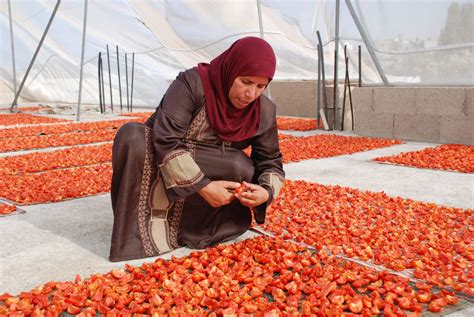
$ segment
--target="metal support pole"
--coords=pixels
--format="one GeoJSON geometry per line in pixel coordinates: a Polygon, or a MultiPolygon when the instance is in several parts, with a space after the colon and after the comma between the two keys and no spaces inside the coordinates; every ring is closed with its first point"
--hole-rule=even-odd
{"type": "Polygon", "coordinates": [[[113,114],[113,104],[112,87],[111,72],[110,61],[109,48],[107,43],[106,48],[107,48],[107,52],[108,70],[109,82],[110,96],[111,110],[113,114]]]}
{"type": "Polygon", "coordinates": [[[102,106],[102,113],[104,113],[106,112],[105,93],[104,82],[105,84],[103,69],[103,62],[101,52],[100,53],[100,71],[101,85],[100,85],[102,100],[101,102],[102,106]]]}
{"type": "Polygon", "coordinates": [[[11,48],[12,60],[13,80],[14,94],[15,96],[17,91],[16,74],[16,68],[15,57],[14,42],[13,27],[12,18],[11,5],[11,1],[9,0],[8,1],[9,23],[10,27],[10,28],[11,48]]]}
{"type": "Polygon", "coordinates": [[[353,20],[356,25],[370,56],[385,86],[390,86],[390,84],[385,74],[375,53],[367,35],[362,25],[359,20],[350,0],[346,0],[346,3],[353,20]]]}
{"type": "Polygon", "coordinates": [[[317,47],[317,51],[318,55],[317,60],[318,64],[317,71],[318,69],[317,86],[317,129],[319,129],[320,125],[321,115],[320,117],[321,95],[320,87],[321,83],[321,73],[320,54],[320,47],[318,43],[317,47]]]}
{"type": "Polygon", "coordinates": [[[134,75],[134,58],[135,54],[133,51],[132,56],[132,64],[131,87],[130,107],[131,112],[133,112],[133,93],[134,75]]]}
{"type": "Polygon", "coordinates": [[[334,86],[333,107],[333,129],[336,130],[337,118],[338,95],[338,64],[339,42],[339,29],[340,7],[340,0],[336,0],[335,33],[335,46],[334,69],[334,77],[333,82],[334,86]]]}
{"type": "Polygon", "coordinates": [[[359,44],[358,49],[358,76],[359,74],[358,81],[358,86],[361,87],[362,85],[361,68],[361,47],[359,44]]]}
{"type": "Polygon", "coordinates": [[[122,98],[121,89],[120,66],[119,59],[119,49],[117,44],[116,46],[117,62],[118,78],[119,88],[120,106],[121,114],[123,110],[122,98]]]}
{"type": "Polygon", "coordinates": [[[261,5],[260,0],[257,0],[257,6],[258,16],[259,24],[260,36],[263,40],[264,37],[263,24],[261,10],[261,5]]]}
{"type": "Polygon", "coordinates": [[[126,88],[127,106],[127,112],[130,112],[129,93],[129,89],[128,76],[128,65],[127,58],[128,56],[126,52],[125,54],[125,65],[126,83],[126,88]]]}
{"type": "Polygon", "coordinates": [[[76,120],[80,122],[80,112],[82,93],[82,88],[84,61],[85,44],[86,40],[87,18],[87,16],[88,0],[84,0],[84,15],[83,28],[82,41],[80,71],[79,88],[79,92],[77,110],[77,115],[76,120]]]}
{"type": "Polygon", "coordinates": [[[57,11],[61,2],[61,0],[57,0],[57,2],[44,32],[36,49],[25,74],[16,94],[11,106],[10,111],[13,111],[14,108],[17,107],[17,101],[23,87],[36,58],[41,48],[45,38],[51,25],[57,11]]]}
{"type": "Polygon", "coordinates": [[[99,99],[99,105],[101,114],[103,114],[102,107],[102,97],[101,80],[101,74],[100,70],[101,62],[101,52],[99,52],[98,59],[98,81],[99,99]]]}
{"type": "Polygon", "coordinates": [[[321,32],[317,31],[317,36],[320,49],[319,53],[320,55],[318,59],[318,61],[321,65],[322,86],[323,94],[324,109],[324,113],[326,120],[328,117],[328,102],[326,88],[325,72],[324,55],[323,47],[321,38],[320,33],[321,32]]]}
{"type": "MultiPolygon", "coordinates": [[[[264,39],[264,34],[263,21],[261,9],[261,4],[260,0],[257,0],[257,9],[259,24],[260,38],[264,39]]],[[[267,97],[271,99],[271,91],[269,86],[268,87],[267,85],[266,92],[267,97]]]]}

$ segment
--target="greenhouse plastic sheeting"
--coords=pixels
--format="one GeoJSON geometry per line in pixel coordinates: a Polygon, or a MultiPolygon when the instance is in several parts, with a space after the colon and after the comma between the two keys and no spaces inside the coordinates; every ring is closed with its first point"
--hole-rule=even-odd
{"type": "MultiPolygon", "coordinates": [[[[200,62],[208,62],[241,36],[263,36],[275,49],[278,61],[275,80],[313,80],[317,78],[317,42],[316,31],[320,31],[324,47],[326,78],[332,79],[334,66],[336,1],[292,0],[175,0],[171,1],[131,0],[88,0],[82,103],[99,104],[98,81],[98,54],[102,51],[105,85],[105,103],[110,103],[108,67],[105,45],[109,46],[113,104],[119,103],[119,81],[116,49],[118,45],[122,100],[126,103],[126,76],[128,71],[128,87],[131,88],[132,53],[135,53],[134,63],[133,104],[151,108],[156,106],[169,84],[179,72],[200,62]],[[261,24],[258,15],[258,3],[261,10],[261,24]],[[125,68],[125,53],[127,53],[127,72],[125,68]]],[[[382,1],[352,1],[353,7],[384,74],[392,85],[473,85],[474,22],[472,1],[437,0],[413,1],[402,0],[382,1]]],[[[82,36],[84,16],[84,1],[63,0],[61,4],[20,96],[31,100],[75,103],[78,99],[82,36]]],[[[23,78],[56,3],[51,0],[11,0],[17,87],[23,78]]],[[[340,0],[339,46],[339,79],[344,76],[343,46],[347,45],[350,62],[350,74],[354,80],[358,75],[358,45],[362,50],[362,77],[364,84],[383,84],[380,73],[377,69],[344,0],[340,0]]],[[[13,69],[9,19],[8,0],[1,0],[0,5],[0,78],[13,91],[13,69]]]]}

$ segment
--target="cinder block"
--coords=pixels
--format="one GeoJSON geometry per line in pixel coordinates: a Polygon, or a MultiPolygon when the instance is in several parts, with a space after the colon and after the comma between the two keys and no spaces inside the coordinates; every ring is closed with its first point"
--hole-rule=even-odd
{"type": "Polygon", "coordinates": [[[430,115],[452,116],[465,115],[465,88],[445,87],[440,87],[436,88],[416,88],[416,112],[420,114],[432,114],[430,115]]]}
{"type": "Polygon", "coordinates": [[[316,81],[277,81],[270,84],[270,92],[272,100],[277,106],[277,114],[281,115],[307,117],[316,117],[317,108],[316,101],[316,81]]]}
{"type": "Polygon", "coordinates": [[[367,111],[369,112],[374,111],[373,98],[373,88],[371,87],[354,87],[351,91],[353,103],[354,111],[367,111]]]}
{"type": "Polygon", "coordinates": [[[473,117],[474,115],[474,99],[473,101],[474,93],[474,88],[468,88],[464,89],[466,90],[466,115],[469,117],[473,117]]]}
{"type": "Polygon", "coordinates": [[[369,136],[387,138],[393,138],[393,123],[394,115],[389,113],[379,113],[364,111],[355,111],[354,116],[354,129],[355,133],[365,136],[369,136]]]}
{"type": "Polygon", "coordinates": [[[415,105],[416,95],[416,88],[408,88],[386,87],[378,87],[374,89],[374,111],[380,113],[385,113],[412,114],[416,113],[415,105]]]}
{"type": "Polygon", "coordinates": [[[394,137],[403,139],[408,140],[412,140],[434,142],[439,142],[440,127],[439,129],[440,116],[434,115],[418,114],[414,115],[404,114],[395,114],[394,121],[394,137]]]}
{"type": "Polygon", "coordinates": [[[474,126],[473,118],[465,116],[459,117],[452,116],[448,117],[441,117],[440,124],[440,142],[445,143],[456,143],[470,145],[474,145],[474,138],[473,134],[474,126]]]}

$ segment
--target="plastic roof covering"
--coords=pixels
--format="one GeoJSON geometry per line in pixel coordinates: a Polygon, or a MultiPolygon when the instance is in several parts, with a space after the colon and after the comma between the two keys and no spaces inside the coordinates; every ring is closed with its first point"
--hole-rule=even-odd
{"type": "MultiPolygon", "coordinates": [[[[103,52],[106,103],[110,103],[108,70],[106,45],[109,45],[114,106],[120,103],[116,48],[118,44],[123,105],[126,105],[126,86],[125,53],[127,53],[128,83],[131,87],[131,52],[135,53],[134,70],[133,104],[152,108],[156,106],[170,83],[180,71],[202,62],[208,62],[241,36],[260,36],[260,26],[264,32],[264,37],[275,49],[278,61],[276,80],[313,80],[317,78],[316,30],[320,31],[324,46],[326,79],[333,78],[335,23],[335,1],[297,0],[261,0],[262,26],[258,22],[257,0],[175,0],[171,1],[147,0],[88,0],[88,6],[84,74],[82,96],[82,103],[98,104],[98,53],[103,52]]],[[[473,34],[473,2],[464,0],[411,1],[351,0],[372,44],[384,72],[391,84],[412,85],[474,85],[473,64],[474,43],[473,34]]],[[[63,0],[20,96],[33,100],[42,101],[76,103],[78,99],[84,4],[84,0],[63,0]]],[[[56,4],[55,0],[11,0],[17,87],[21,81],[56,4]]],[[[344,0],[340,1],[340,24],[339,79],[344,77],[343,45],[347,45],[350,62],[350,73],[353,80],[357,79],[358,60],[357,53],[358,45],[362,45],[362,76],[364,84],[383,84],[344,0]]],[[[13,74],[8,5],[7,0],[1,0],[0,5],[0,77],[13,91],[13,74]]]]}

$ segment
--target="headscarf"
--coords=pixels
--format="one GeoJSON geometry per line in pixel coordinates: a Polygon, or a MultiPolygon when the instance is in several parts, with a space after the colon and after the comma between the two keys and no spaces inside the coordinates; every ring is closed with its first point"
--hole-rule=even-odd
{"type": "Polygon", "coordinates": [[[241,76],[256,76],[267,77],[271,81],[275,73],[276,61],[275,55],[271,46],[265,40],[255,37],[245,37],[234,42],[229,48],[214,59],[209,64],[205,63],[200,63],[196,68],[201,77],[205,94],[206,104],[206,108],[210,124],[220,138],[226,141],[240,141],[254,136],[258,130],[260,119],[260,97],[243,109],[238,109],[234,107],[228,97],[229,91],[236,77],[241,76]]]}

